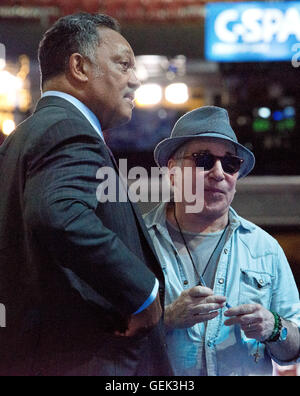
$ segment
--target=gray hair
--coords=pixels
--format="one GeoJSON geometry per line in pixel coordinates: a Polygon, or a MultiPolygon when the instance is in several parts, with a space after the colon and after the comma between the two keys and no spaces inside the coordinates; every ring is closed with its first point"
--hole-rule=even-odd
{"type": "Polygon", "coordinates": [[[87,58],[93,63],[95,51],[101,40],[98,29],[100,27],[108,28],[120,32],[120,27],[117,21],[109,16],[101,14],[78,13],[61,18],[46,32],[39,46],[38,54],[42,79],[42,85],[48,80],[66,71],[70,57],[74,53],[78,53],[87,58]]]}
{"type": "Polygon", "coordinates": [[[172,159],[179,163],[180,165],[181,166],[183,162],[183,158],[185,155],[187,151],[187,146],[188,146],[190,142],[186,142],[175,151],[170,158],[171,159],[172,159]]]}

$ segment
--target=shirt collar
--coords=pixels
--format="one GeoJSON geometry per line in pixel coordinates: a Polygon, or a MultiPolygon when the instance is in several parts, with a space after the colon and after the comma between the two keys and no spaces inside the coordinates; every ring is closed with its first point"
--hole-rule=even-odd
{"type": "MultiPolygon", "coordinates": [[[[152,210],[146,217],[146,224],[149,229],[155,226],[159,229],[167,229],[166,222],[166,211],[168,203],[162,203],[157,207],[152,210]]],[[[255,225],[239,216],[235,210],[230,206],[229,212],[230,222],[234,228],[238,228],[239,226],[243,227],[247,231],[252,231],[255,229],[255,225]]]]}
{"type": "Polygon", "coordinates": [[[72,104],[83,114],[103,140],[104,140],[104,138],[101,126],[99,121],[95,114],[83,103],[76,98],[66,93],[58,91],[47,91],[42,95],[42,99],[44,97],[54,96],[59,97],[66,100],[72,104]]]}
{"type": "Polygon", "coordinates": [[[168,203],[161,203],[149,213],[144,217],[145,222],[148,229],[155,227],[157,228],[157,229],[164,237],[166,239],[173,245],[167,226],[167,221],[166,214],[168,203]]]}

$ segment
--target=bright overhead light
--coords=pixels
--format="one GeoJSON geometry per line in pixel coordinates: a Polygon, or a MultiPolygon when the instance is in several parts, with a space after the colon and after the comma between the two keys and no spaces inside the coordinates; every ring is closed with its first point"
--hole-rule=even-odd
{"type": "Polygon", "coordinates": [[[266,119],[268,119],[271,115],[271,111],[270,109],[266,107],[263,107],[258,109],[258,113],[259,117],[266,119]]]}
{"type": "Polygon", "coordinates": [[[149,74],[147,70],[147,69],[144,64],[141,63],[137,66],[136,70],[136,74],[137,78],[141,81],[145,81],[149,78],[149,74]]]}
{"type": "Polygon", "coordinates": [[[15,130],[16,126],[15,122],[13,120],[9,119],[8,119],[3,122],[2,127],[3,134],[7,136],[9,135],[15,130]]]}
{"type": "Polygon", "coordinates": [[[0,71],[0,93],[5,93],[15,91],[17,91],[21,89],[23,85],[23,82],[21,78],[14,76],[10,73],[7,71],[0,71]]]}
{"type": "Polygon", "coordinates": [[[189,99],[189,94],[188,87],[186,84],[182,83],[175,83],[168,86],[165,91],[165,96],[167,101],[173,104],[182,104],[186,103],[189,99]]]}
{"type": "Polygon", "coordinates": [[[135,99],[136,97],[136,102],[137,106],[145,107],[148,106],[153,106],[157,105],[162,101],[163,93],[162,88],[160,85],[156,84],[145,84],[140,87],[136,92],[135,99]]]}

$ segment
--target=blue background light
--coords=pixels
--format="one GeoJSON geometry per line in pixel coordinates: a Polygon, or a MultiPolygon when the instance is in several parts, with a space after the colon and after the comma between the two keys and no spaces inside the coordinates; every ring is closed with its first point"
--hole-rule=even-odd
{"type": "Polygon", "coordinates": [[[274,111],[273,115],[273,119],[276,121],[280,121],[283,120],[284,117],[283,112],[278,110],[279,111],[274,111]]]}
{"type": "Polygon", "coordinates": [[[296,114],[295,109],[294,107],[290,106],[286,107],[284,110],[284,114],[285,118],[291,118],[295,117],[296,114]]]}

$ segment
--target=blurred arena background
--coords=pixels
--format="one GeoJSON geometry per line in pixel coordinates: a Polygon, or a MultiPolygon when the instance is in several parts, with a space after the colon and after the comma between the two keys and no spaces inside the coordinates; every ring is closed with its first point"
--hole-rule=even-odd
{"type": "MultiPolygon", "coordinates": [[[[287,254],[298,285],[300,286],[300,91],[300,63],[300,2],[244,2],[216,3],[212,1],[194,0],[0,0],[0,143],[33,111],[40,94],[37,48],[41,36],[56,19],[64,15],[78,11],[101,12],[116,17],[122,25],[122,32],[132,45],[137,57],[137,73],[143,84],[137,93],[137,106],[131,123],[121,129],[109,131],[106,135],[107,141],[117,158],[129,158],[129,166],[143,166],[149,170],[155,165],[152,153],[155,146],[159,141],[168,136],[176,120],[185,112],[204,105],[218,105],[227,108],[239,140],[256,154],[257,164],[251,176],[240,182],[234,205],[240,214],[260,225],[277,238],[287,254]]],[[[296,375],[296,368],[292,368],[281,374],[296,375]]],[[[150,209],[151,205],[141,204],[142,211],[150,209]]]]}

